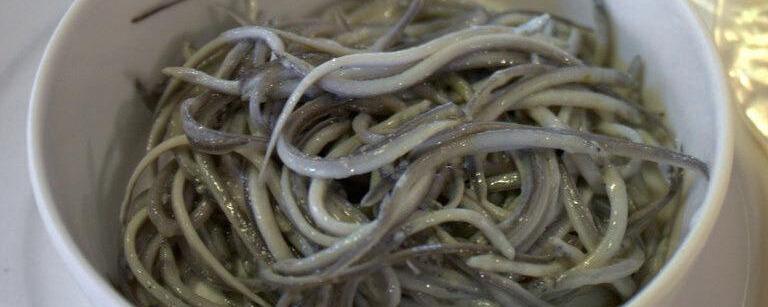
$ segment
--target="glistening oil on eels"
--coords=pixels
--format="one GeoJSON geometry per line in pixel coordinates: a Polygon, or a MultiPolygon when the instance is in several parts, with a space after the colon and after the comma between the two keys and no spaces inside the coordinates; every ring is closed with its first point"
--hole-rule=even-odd
{"type": "MultiPolygon", "coordinates": [[[[464,1],[411,0],[336,1],[311,17],[295,20],[264,20],[255,0],[237,2],[240,8],[217,5],[242,25],[197,48],[184,44],[185,62],[161,71],[170,78],[156,101],[155,119],[147,142],[148,151],[131,176],[122,206],[124,294],[140,306],[545,306],[584,302],[597,306],[619,305],[629,299],[660,270],[655,259],[664,258],[669,247],[666,238],[681,196],[683,172],[707,179],[708,164],[680,152],[670,129],[645,106],[642,95],[642,60],[638,56],[627,72],[610,68],[610,27],[603,3],[596,3],[594,30],[546,12],[523,11],[496,12],[464,1]]],[[[136,22],[148,17],[183,1],[171,1],[139,17],[136,22]]]]}

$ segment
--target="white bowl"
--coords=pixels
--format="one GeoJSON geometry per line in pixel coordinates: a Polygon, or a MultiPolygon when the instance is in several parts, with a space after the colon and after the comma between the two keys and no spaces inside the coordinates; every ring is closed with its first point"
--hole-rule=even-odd
{"type": "MultiPolygon", "coordinates": [[[[158,80],[160,67],[178,62],[180,37],[190,38],[199,42],[212,37],[223,27],[224,16],[194,1],[189,1],[137,25],[128,22],[136,13],[160,1],[156,0],[107,1],[79,0],[71,7],[57,29],[41,63],[33,91],[28,123],[30,173],[39,210],[56,247],[83,290],[96,305],[129,305],[110,283],[118,274],[117,259],[120,248],[118,208],[125,184],[133,167],[143,153],[150,114],[140,102],[132,85],[133,79],[158,80]]],[[[686,152],[705,160],[712,169],[710,181],[699,180],[693,186],[685,204],[677,250],[657,277],[631,300],[630,304],[645,306],[664,302],[683,280],[709,234],[721,207],[730,176],[733,144],[728,94],[718,56],[703,27],[685,2],[677,0],[612,0],[607,2],[614,26],[616,55],[619,62],[627,63],[637,53],[647,62],[645,90],[665,104],[674,128],[686,152]]],[[[547,8],[556,13],[590,24],[591,7],[588,0],[568,1],[530,1],[508,1],[528,8],[547,8]]],[[[295,12],[297,7],[305,11],[320,5],[321,1],[265,0],[272,11],[295,12]]],[[[504,0],[478,0],[499,7],[506,5],[504,0]]]]}

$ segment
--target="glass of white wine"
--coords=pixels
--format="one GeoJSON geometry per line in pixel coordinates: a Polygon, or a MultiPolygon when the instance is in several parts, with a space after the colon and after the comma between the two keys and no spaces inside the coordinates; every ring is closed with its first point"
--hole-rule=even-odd
{"type": "Polygon", "coordinates": [[[703,11],[702,18],[710,25],[732,88],[734,101],[736,102],[739,115],[747,121],[748,125],[764,149],[768,150],[768,1],[760,0],[691,0],[693,4],[703,11]]]}

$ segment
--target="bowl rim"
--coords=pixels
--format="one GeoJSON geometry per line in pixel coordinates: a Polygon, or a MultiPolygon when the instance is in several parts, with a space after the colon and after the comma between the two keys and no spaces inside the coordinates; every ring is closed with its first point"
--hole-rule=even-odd
{"type": "MultiPolygon", "coordinates": [[[[27,148],[28,170],[37,209],[54,246],[81,289],[91,302],[98,305],[106,302],[119,306],[131,306],[127,299],[115,289],[103,275],[96,271],[93,265],[86,259],[63,222],[51,190],[51,181],[47,174],[43,157],[43,138],[44,132],[42,118],[47,109],[46,94],[52,80],[51,70],[65,44],[67,35],[74,30],[73,22],[87,6],[89,0],[75,0],[62,18],[47,45],[33,82],[27,118],[27,148]]],[[[705,33],[706,26],[686,0],[674,1],[687,24],[692,25],[695,29],[691,34],[702,48],[705,55],[709,60],[703,70],[714,80],[716,122],[721,125],[716,137],[722,141],[715,151],[712,170],[703,204],[697,211],[697,223],[692,226],[690,231],[680,243],[675,252],[653,279],[627,302],[627,306],[646,306],[655,303],[657,297],[664,297],[676,289],[668,285],[676,285],[687,273],[703,247],[713,227],[722,207],[729,184],[733,159],[734,144],[733,127],[733,113],[729,88],[721,60],[711,36],[705,33]]]]}
{"type": "Polygon", "coordinates": [[[653,296],[665,297],[677,288],[668,285],[678,285],[681,279],[685,277],[703,248],[715,224],[725,200],[731,178],[734,150],[734,137],[733,106],[730,88],[728,84],[722,60],[715,45],[713,37],[706,33],[707,26],[688,1],[679,0],[674,2],[687,24],[691,25],[696,29],[691,33],[708,60],[703,68],[707,75],[714,79],[716,121],[721,124],[716,137],[721,140],[720,146],[716,148],[711,175],[707,187],[707,194],[696,214],[697,218],[689,233],[679,243],[671,258],[666,261],[660,270],[646,286],[640,289],[625,305],[630,306],[651,306],[654,302],[653,296]]]}
{"type": "Polygon", "coordinates": [[[50,181],[45,168],[43,154],[43,139],[44,131],[42,123],[42,117],[48,107],[45,102],[46,92],[50,86],[51,81],[51,70],[65,44],[68,32],[73,31],[74,20],[79,17],[89,2],[85,0],[75,0],[68,9],[56,27],[47,45],[37,70],[31,92],[30,101],[27,117],[27,152],[28,168],[33,192],[37,209],[43,221],[44,226],[57,252],[63,259],[66,266],[89,301],[98,305],[108,302],[115,306],[132,306],[125,297],[112,287],[107,279],[95,269],[93,265],[86,259],[63,222],[52,194],[50,181]]]}

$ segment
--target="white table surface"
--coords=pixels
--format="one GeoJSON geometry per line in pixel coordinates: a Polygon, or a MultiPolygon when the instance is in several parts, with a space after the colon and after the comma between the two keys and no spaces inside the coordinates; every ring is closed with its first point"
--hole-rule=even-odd
{"type": "Polygon", "coordinates": [[[0,7],[0,90],[0,196],[0,205],[2,209],[0,216],[0,256],[0,306],[87,306],[88,302],[80,291],[51,244],[36,210],[27,173],[26,156],[25,127],[29,93],[37,66],[49,37],[72,0],[2,0],[0,7]],[[39,293],[31,296],[29,289],[39,289],[39,293]]]}
{"type": "MultiPolygon", "coordinates": [[[[36,68],[50,35],[72,0],[1,0],[0,9],[0,112],[0,235],[0,306],[86,306],[90,305],[68,272],[51,244],[36,210],[27,173],[25,130],[28,99],[36,68]]],[[[768,292],[758,290],[763,285],[758,279],[764,269],[757,260],[762,259],[763,239],[760,222],[765,217],[761,204],[766,198],[766,176],[761,171],[768,162],[750,136],[738,136],[734,178],[727,202],[703,254],[697,261],[685,284],[670,304],[696,306],[757,306],[760,296],[768,296],[768,292]],[[730,263],[733,258],[740,259],[746,263],[730,263]]],[[[714,0],[691,0],[707,6],[714,0]]],[[[711,21],[707,15],[704,21],[711,21]]]]}

